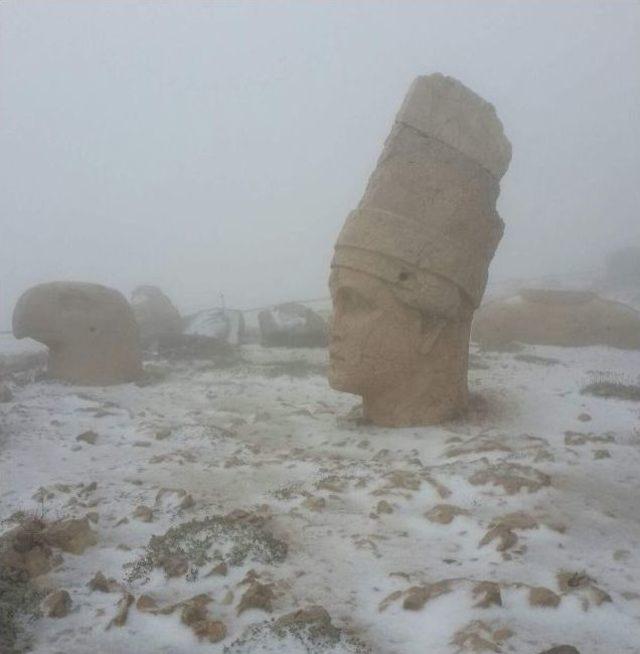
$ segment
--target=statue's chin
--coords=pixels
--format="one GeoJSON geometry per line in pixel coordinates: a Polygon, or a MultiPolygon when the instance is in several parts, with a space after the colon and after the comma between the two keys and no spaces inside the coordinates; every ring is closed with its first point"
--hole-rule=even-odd
{"type": "Polygon", "coordinates": [[[329,385],[335,390],[348,393],[359,394],[357,387],[348,371],[341,365],[331,362],[329,367],[328,374],[329,385]]]}

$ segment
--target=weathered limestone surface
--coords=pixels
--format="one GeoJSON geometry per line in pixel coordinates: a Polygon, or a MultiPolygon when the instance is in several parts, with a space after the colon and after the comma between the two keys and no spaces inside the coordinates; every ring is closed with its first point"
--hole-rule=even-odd
{"type": "Polygon", "coordinates": [[[640,313],[624,304],[605,299],[591,292],[538,289],[524,289],[516,296],[487,304],[477,312],[473,325],[472,340],[488,347],[503,346],[515,342],[531,344],[563,346],[581,346],[606,345],[622,349],[640,349],[640,313]]]}
{"type": "Polygon", "coordinates": [[[122,294],[115,290],[96,284],[77,282],[52,282],[34,286],[23,294],[16,305],[13,316],[13,332],[16,338],[30,337],[49,346],[48,372],[51,377],[79,384],[94,385],[104,385],[128,382],[137,379],[142,371],[138,329],[131,307],[122,294]]]}
{"type": "Polygon", "coordinates": [[[479,305],[485,289],[489,265],[504,229],[496,208],[499,183],[510,162],[511,148],[493,106],[454,79],[437,74],[417,78],[407,94],[359,206],[349,215],[336,243],[330,283],[335,313],[330,338],[330,383],[334,388],[363,396],[365,417],[379,425],[398,426],[439,423],[465,410],[468,398],[467,377],[469,331],[474,309],[479,305]]]}
{"type": "Polygon", "coordinates": [[[181,316],[169,298],[156,286],[143,285],[136,288],[133,292],[131,298],[131,303],[138,326],[143,344],[150,344],[160,338],[176,336],[182,333],[183,325],[181,316]]]}

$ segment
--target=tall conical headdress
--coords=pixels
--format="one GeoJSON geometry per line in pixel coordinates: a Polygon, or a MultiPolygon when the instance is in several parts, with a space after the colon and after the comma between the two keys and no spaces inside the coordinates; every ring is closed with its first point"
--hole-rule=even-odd
{"type": "Polygon", "coordinates": [[[428,308],[434,276],[452,282],[468,297],[474,307],[479,305],[486,286],[488,267],[503,232],[503,223],[495,208],[501,178],[507,170],[511,156],[511,148],[492,105],[452,78],[436,74],[416,78],[398,114],[381,156],[358,208],[349,215],[337,241],[332,267],[347,267],[375,276],[390,284],[403,301],[420,309],[428,308]]]}

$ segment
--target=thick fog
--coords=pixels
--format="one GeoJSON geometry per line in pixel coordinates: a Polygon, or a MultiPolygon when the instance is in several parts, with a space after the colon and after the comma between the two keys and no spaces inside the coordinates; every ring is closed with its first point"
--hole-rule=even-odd
{"type": "Polygon", "coordinates": [[[185,311],[218,304],[221,293],[230,307],[248,308],[275,302],[324,296],[333,243],[348,211],[358,202],[404,94],[415,75],[439,72],[455,77],[495,105],[513,147],[513,162],[502,183],[499,207],[507,229],[491,268],[492,279],[578,272],[599,267],[606,251],[640,241],[640,121],[640,5],[636,2],[272,2],[268,3],[126,2],[2,2],[0,10],[0,328],[8,329],[15,299],[32,284],[56,279],[100,282],[128,293],[139,284],[158,284],[185,311]]]}

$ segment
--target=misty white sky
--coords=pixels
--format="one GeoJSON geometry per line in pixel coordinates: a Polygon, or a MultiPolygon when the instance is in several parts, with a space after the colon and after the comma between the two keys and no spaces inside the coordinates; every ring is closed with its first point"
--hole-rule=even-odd
{"type": "Polygon", "coordinates": [[[640,241],[640,4],[636,2],[408,2],[214,2],[110,0],[3,1],[0,10],[0,328],[8,328],[15,299],[30,285],[46,280],[71,279],[100,282],[128,293],[138,284],[159,284],[184,310],[216,304],[222,291],[229,306],[244,308],[279,301],[324,296],[333,243],[348,211],[358,202],[404,94],[414,76],[438,71],[456,77],[495,105],[513,145],[513,164],[502,182],[500,209],[507,229],[492,266],[493,279],[588,269],[600,265],[604,251],[640,241]]]}

